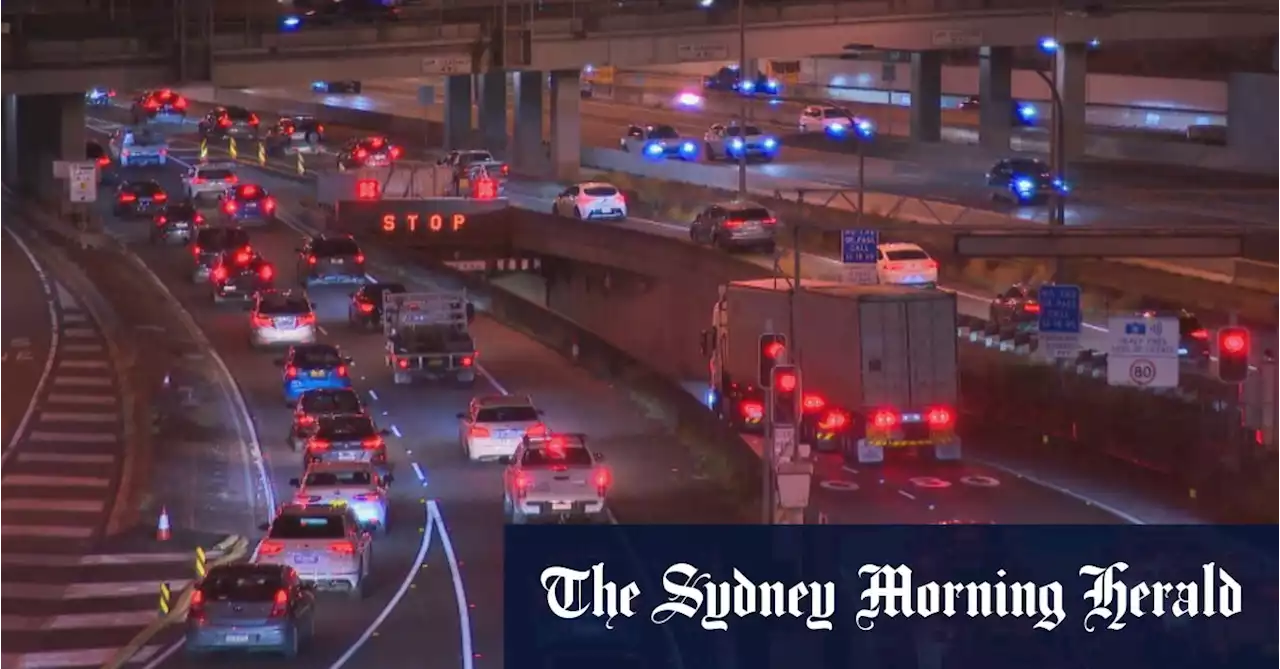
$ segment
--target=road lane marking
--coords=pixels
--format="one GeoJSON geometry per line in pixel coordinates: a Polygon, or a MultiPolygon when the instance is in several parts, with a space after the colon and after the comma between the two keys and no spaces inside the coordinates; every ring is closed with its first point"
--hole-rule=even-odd
{"type": "Polygon", "coordinates": [[[40,416],[41,422],[97,423],[105,423],[118,422],[120,418],[119,413],[109,412],[63,412],[41,411],[40,416]]]}
{"type": "Polygon", "coordinates": [[[99,395],[64,393],[50,393],[46,398],[46,402],[50,403],[65,404],[112,405],[117,404],[117,399],[111,395],[99,395]]]}
{"type": "Polygon", "coordinates": [[[42,452],[20,452],[17,456],[17,462],[36,462],[87,465],[112,465],[117,457],[112,454],[89,454],[42,452]]]}
{"type": "Polygon", "coordinates": [[[79,353],[104,353],[106,348],[101,344],[79,343],[69,343],[61,347],[62,352],[79,353]]]}
{"type": "Polygon", "coordinates": [[[57,365],[59,369],[65,368],[72,369],[106,369],[110,366],[107,360],[60,360],[57,365]]]}
{"type": "Polygon", "coordinates": [[[380,400],[379,399],[379,397],[375,390],[371,389],[367,392],[374,401],[380,400]]]}
{"type": "Polygon", "coordinates": [[[897,490],[898,494],[908,499],[914,500],[917,499],[914,495],[903,490],[897,490]]]}
{"type": "Polygon", "coordinates": [[[440,534],[441,544],[445,554],[450,573],[459,616],[462,656],[462,669],[474,669],[474,652],[470,614],[459,563],[443,517],[435,500],[428,500],[427,506],[430,525],[436,525],[440,534]]]}
{"type": "Polygon", "coordinates": [[[157,612],[152,609],[134,611],[59,615],[51,616],[0,615],[0,630],[7,632],[24,632],[85,629],[102,629],[119,627],[136,628],[145,627],[157,619],[157,612]]]}
{"type": "Polygon", "coordinates": [[[425,487],[427,486],[427,480],[425,472],[418,462],[415,461],[411,462],[411,467],[421,484],[425,487]]]}
{"type": "Polygon", "coordinates": [[[63,376],[63,375],[53,377],[53,385],[58,386],[70,386],[109,387],[113,385],[113,379],[108,377],[63,376]]]}
{"type": "Polygon", "coordinates": [[[22,474],[14,474],[3,477],[0,481],[3,485],[12,486],[49,487],[89,488],[109,488],[110,478],[22,474]]]}
{"type": "MultiPolygon", "coordinates": [[[[48,538],[63,539],[87,539],[93,536],[95,528],[86,526],[21,525],[13,524],[0,525],[0,537],[48,538]]],[[[23,584],[6,584],[4,587],[6,596],[21,598],[24,597],[14,589],[23,584]]]]}
{"type": "MultiPolygon", "coordinates": [[[[59,568],[85,566],[106,566],[148,564],[185,563],[192,561],[192,553],[183,552],[149,553],[121,553],[93,554],[76,556],[60,554],[40,554],[0,553],[0,565],[59,568]]],[[[222,551],[211,550],[206,552],[207,560],[213,560],[223,555],[222,551]]]]}
{"type": "Polygon", "coordinates": [[[390,430],[394,435],[394,436],[398,438],[402,438],[403,436],[401,432],[397,426],[393,424],[390,426],[390,430]]]}
{"type": "Polygon", "coordinates": [[[56,353],[60,342],[59,327],[53,293],[49,278],[26,243],[7,226],[3,226],[3,231],[8,234],[18,246],[37,275],[42,287],[47,305],[50,331],[50,339],[44,367],[33,391],[27,407],[15,430],[11,439],[0,456],[0,467],[14,451],[14,447],[22,439],[36,409],[40,398],[52,372],[56,353]]]}
{"type": "Polygon", "coordinates": [[[63,312],[62,319],[63,323],[82,323],[87,321],[87,316],[80,312],[63,312]]]}
{"type": "MultiPolygon", "coordinates": [[[[48,651],[28,653],[3,653],[2,665],[4,669],[59,669],[75,667],[101,666],[109,662],[119,650],[118,648],[100,648],[66,651],[48,651]]],[[[134,662],[144,662],[155,657],[161,646],[155,645],[141,648],[134,656],[134,662]]]]}
{"type": "Polygon", "coordinates": [[[91,338],[97,338],[100,336],[97,330],[91,328],[73,327],[68,327],[62,329],[62,334],[70,338],[80,338],[84,339],[91,338]]]}
{"type": "Polygon", "coordinates": [[[73,513],[99,513],[105,510],[105,500],[91,500],[69,499],[64,500],[48,499],[20,499],[8,498],[3,501],[3,506],[5,510],[73,513]]]}
{"type": "Polygon", "coordinates": [[[28,441],[35,442],[85,443],[105,444],[118,442],[119,436],[113,433],[87,433],[65,432],[34,431],[28,436],[28,441]]]}

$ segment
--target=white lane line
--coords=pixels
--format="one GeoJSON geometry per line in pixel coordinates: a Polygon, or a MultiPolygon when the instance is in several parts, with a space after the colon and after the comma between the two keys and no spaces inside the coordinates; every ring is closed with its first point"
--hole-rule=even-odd
{"type": "MultiPolygon", "coordinates": [[[[79,555],[0,553],[0,565],[59,568],[89,566],[110,566],[121,565],[187,563],[192,560],[192,554],[188,552],[168,552],[164,553],[116,553],[79,555]]],[[[222,551],[212,550],[206,552],[206,558],[211,561],[223,555],[222,551]]]]}
{"type": "Polygon", "coordinates": [[[842,470],[852,474],[859,474],[859,470],[853,468],[846,465],[842,465],[842,470]]]}
{"type": "Polygon", "coordinates": [[[0,467],[14,451],[14,447],[24,436],[26,429],[34,414],[39,400],[52,372],[55,356],[60,340],[56,308],[48,276],[24,241],[7,226],[2,229],[11,237],[26,257],[40,280],[47,304],[50,333],[49,346],[44,366],[25,411],[16,428],[11,439],[0,456],[0,467]]]}
{"type": "Polygon", "coordinates": [[[50,512],[81,513],[99,513],[105,510],[105,500],[84,500],[68,499],[64,500],[48,499],[18,499],[8,498],[3,501],[3,510],[50,512]]]}
{"type": "Polygon", "coordinates": [[[1130,524],[1137,525],[1147,525],[1146,521],[1117,507],[1100,501],[1088,495],[1076,492],[1069,488],[1055,484],[1046,480],[999,464],[988,460],[977,459],[976,462],[997,470],[1002,471],[1040,487],[1052,490],[1077,500],[1088,506],[1094,506],[1130,524]]]}
{"type": "Polygon", "coordinates": [[[914,500],[917,499],[916,496],[904,490],[897,490],[898,494],[908,499],[914,500]]]}
{"type": "Polygon", "coordinates": [[[401,432],[397,426],[393,424],[390,426],[390,430],[394,435],[394,436],[398,438],[402,438],[403,436],[401,432]]]}
{"type": "Polygon", "coordinates": [[[375,390],[371,389],[367,392],[374,401],[380,400],[379,399],[379,397],[375,390]]]}
{"type": "Polygon", "coordinates": [[[81,465],[110,465],[115,462],[116,456],[112,454],[89,454],[42,452],[20,452],[17,456],[17,462],[36,462],[81,465]]]}
{"type": "Polygon", "coordinates": [[[411,463],[411,467],[423,487],[427,487],[427,480],[425,472],[418,462],[414,461],[411,463]]]}
{"type": "Polygon", "coordinates": [[[87,321],[87,316],[81,312],[68,312],[64,311],[62,318],[63,323],[82,323],[87,321]]]}
{"type": "Polygon", "coordinates": [[[101,344],[85,344],[69,343],[62,346],[61,349],[63,352],[76,353],[104,353],[106,348],[101,344]]]}
{"type": "Polygon", "coordinates": [[[327,330],[322,326],[317,326],[317,328],[321,335],[326,336],[329,334],[327,330]]]}
{"type": "Polygon", "coordinates": [[[41,422],[95,423],[106,423],[117,422],[121,419],[118,413],[110,412],[63,412],[41,411],[40,416],[41,422]]]}
{"type": "Polygon", "coordinates": [[[104,406],[117,404],[118,399],[112,395],[100,395],[65,393],[50,393],[46,398],[46,403],[69,404],[76,404],[99,405],[104,406]]]}
{"type": "Polygon", "coordinates": [[[94,329],[90,328],[72,327],[64,328],[63,327],[62,334],[70,338],[97,338],[101,335],[94,329]]]}
{"type": "Polygon", "coordinates": [[[443,517],[435,500],[428,500],[427,504],[430,523],[437,526],[450,572],[459,617],[462,655],[462,669],[474,669],[474,653],[471,622],[468,603],[458,560],[443,517]]]}
{"type": "Polygon", "coordinates": [[[58,375],[54,377],[52,383],[56,386],[74,386],[97,387],[112,387],[114,380],[110,377],[97,377],[75,376],[58,375]]]}
{"type": "Polygon", "coordinates": [[[115,443],[119,440],[118,434],[110,433],[78,433],[64,432],[32,431],[27,440],[33,442],[85,443],[96,443],[100,444],[115,443]]]}
{"type": "MultiPolygon", "coordinates": [[[[26,525],[9,524],[0,525],[0,537],[48,538],[65,539],[88,539],[94,535],[94,527],[40,525],[36,526],[26,525]]],[[[13,588],[19,584],[6,584],[4,588],[6,596],[22,598],[13,588]]]]}
{"type": "MultiPolygon", "coordinates": [[[[4,669],[61,669],[75,667],[101,666],[109,662],[119,650],[118,648],[100,648],[63,651],[50,651],[27,653],[4,653],[0,662],[4,669]]],[[[157,645],[142,647],[134,656],[134,662],[142,662],[154,658],[161,647],[157,645]]]]}
{"type": "Polygon", "coordinates": [[[13,474],[5,476],[0,480],[0,484],[8,486],[53,487],[86,488],[108,488],[111,479],[96,477],[59,476],[47,475],[13,474]]]}
{"type": "Polygon", "coordinates": [[[157,611],[150,609],[136,611],[80,614],[69,614],[49,616],[0,615],[0,630],[24,632],[58,630],[125,628],[143,628],[157,620],[157,611]]]}
{"type": "Polygon", "coordinates": [[[60,360],[57,365],[59,369],[107,369],[109,365],[108,361],[104,360],[60,360]]]}

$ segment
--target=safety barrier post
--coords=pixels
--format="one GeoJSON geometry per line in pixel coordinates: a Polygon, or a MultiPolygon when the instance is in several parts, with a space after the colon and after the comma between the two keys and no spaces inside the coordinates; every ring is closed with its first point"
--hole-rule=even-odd
{"type": "Polygon", "coordinates": [[[208,157],[208,142],[206,138],[202,138],[200,142],[199,153],[199,159],[202,161],[206,161],[208,157]]]}
{"type": "Polygon", "coordinates": [[[259,165],[264,166],[266,165],[267,159],[265,147],[264,143],[259,142],[257,146],[257,156],[259,165]]]}
{"type": "Polygon", "coordinates": [[[172,599],[172,594],[170,586],[167,582],[162,582],[160,586],[160,591],[158,605],[158,615],[162,618],[168,615],[171,609],[172,599]]]}
{"type": "Polygon", "coordinates": [[[303,154],[300,152],[296,154],[296,171],[299,176],[305,175],[305,165],[304,158],[303,154]]]}
{"type": "Polygon", "coordinates": [[[237,144],[235,138],[229,138],[229,143],[228,152],[232,160],[238,159],[238,153],[237,144]]]}
{"type": "Polygon", "coordinates": [[[197,579],[204,578],[207,572],[207,564],[206,555],[204,549],[200,547],[196,547],[195,572],[197,579]]]}

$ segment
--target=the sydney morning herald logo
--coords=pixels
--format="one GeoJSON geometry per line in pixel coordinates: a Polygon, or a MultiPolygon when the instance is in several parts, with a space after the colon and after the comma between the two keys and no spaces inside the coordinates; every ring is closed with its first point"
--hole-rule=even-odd
{"type": "MultiPolygon", "coordinates": [[[[1086,631],[1122,630],[1134,619],[1233,617],[1242,611],[1241,584],[1216,563],[1207,563],[1189,580],[1175,582],[1123,580],[1129,564],[1120,561],[1106,566],[1084,565],[1077,572],[1078,581],[1065,586],[1059,581],[1044,583],[1011,580],[1005,569],[997,569],[989,580],[965,582],[916,581],[910,566],[865,564],[856,571],[862,584],[853,621],[859,630],[871,631],[879,618],[1024,618],[1037,630],[1053,631],[1068,619],[1068,591],[1076,589],[1082,608],[1081,624],[1086,631]]],[[[646,612],[650,623],[661,625],[679,617],[697,621],[706,630],[727,631],[735,618],[800,619],[812,631],[833,631],[841,594],[834,582],[760,582],[733,568],[729,580],[721,580],[691,564],[677,562],[666,569],[661,578],[662,600],[646,612]]],[[[635,581],[620,583],[609,579],[603,562],[584,570],[554,565],[541,571],[540,580],[549,612],[562,619],[596,618],[606,629],[614,629],[619,618],[630,619],[643,614],[642,591],[635,581]]]]}

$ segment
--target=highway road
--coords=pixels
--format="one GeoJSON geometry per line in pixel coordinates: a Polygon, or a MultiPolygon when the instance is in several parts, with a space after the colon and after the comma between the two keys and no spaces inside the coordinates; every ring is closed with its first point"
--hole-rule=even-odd
{"type": "MultiPolygon", "coordinates": [[[[1069,175],[1074,194],[1066,210],[1068,224],[1108,223],[1114,225],[1254,225],[1275,228],[1274,203],[1277,197],[1276,178],[1162,165],[1086,161],[1071,164],[1069,175]]],[[[867,190],[953,203],[979,209],[995,209],[1023,218],[1043,221],[1047,215],[1045,207],[1010,207],[992,202],[983,187],[983,172],[995,161],[989,154],[974,147],[914,144],[895,138],[882,138],[867,145],[865,185],[867,190]]],[[[800,135],[794,132],[797,114],[768,112],[779,124],[763,126],[778,133],[784,148],[774,164],[750,166],[752,174],[817,182],[856,190],[858,165],[853,142],[819,135],[800,135]]],[[[627,123],[669,123],[686,136],[700,138],[712,123],[725,123],[738,114],[738,99],[710,95],[703,109],[651,109],[610,103],[583,101],[583,145],[615,149],[627,123]]],[[[315,94],[305,89],[254,89],[265,97],[284,98],[440,121],[441,106],[424,107],[417,102],[416,83],[378,83],[378,90],[360,96],[315,94]]],[[[905,109],[871,105],[882,127],[905,125],[905,109]]],[[[760,103],[760,110],[771,109],[767,103],[760,103]]]]}
{"type": "Polygon", "coordinates": [[[0,256],[4,262],[0,274],[3,278],[4,299],[0,309],[5,325],[2,362],[5,381],[0,402],[0,419],[4,422],[0,438],[7,452],[20,424],[28,412],[40,381],[44,376],[50,349],[53,330],[51,301],[47,296],[40,270],[7,226],[0,238],[0,256]]]}

